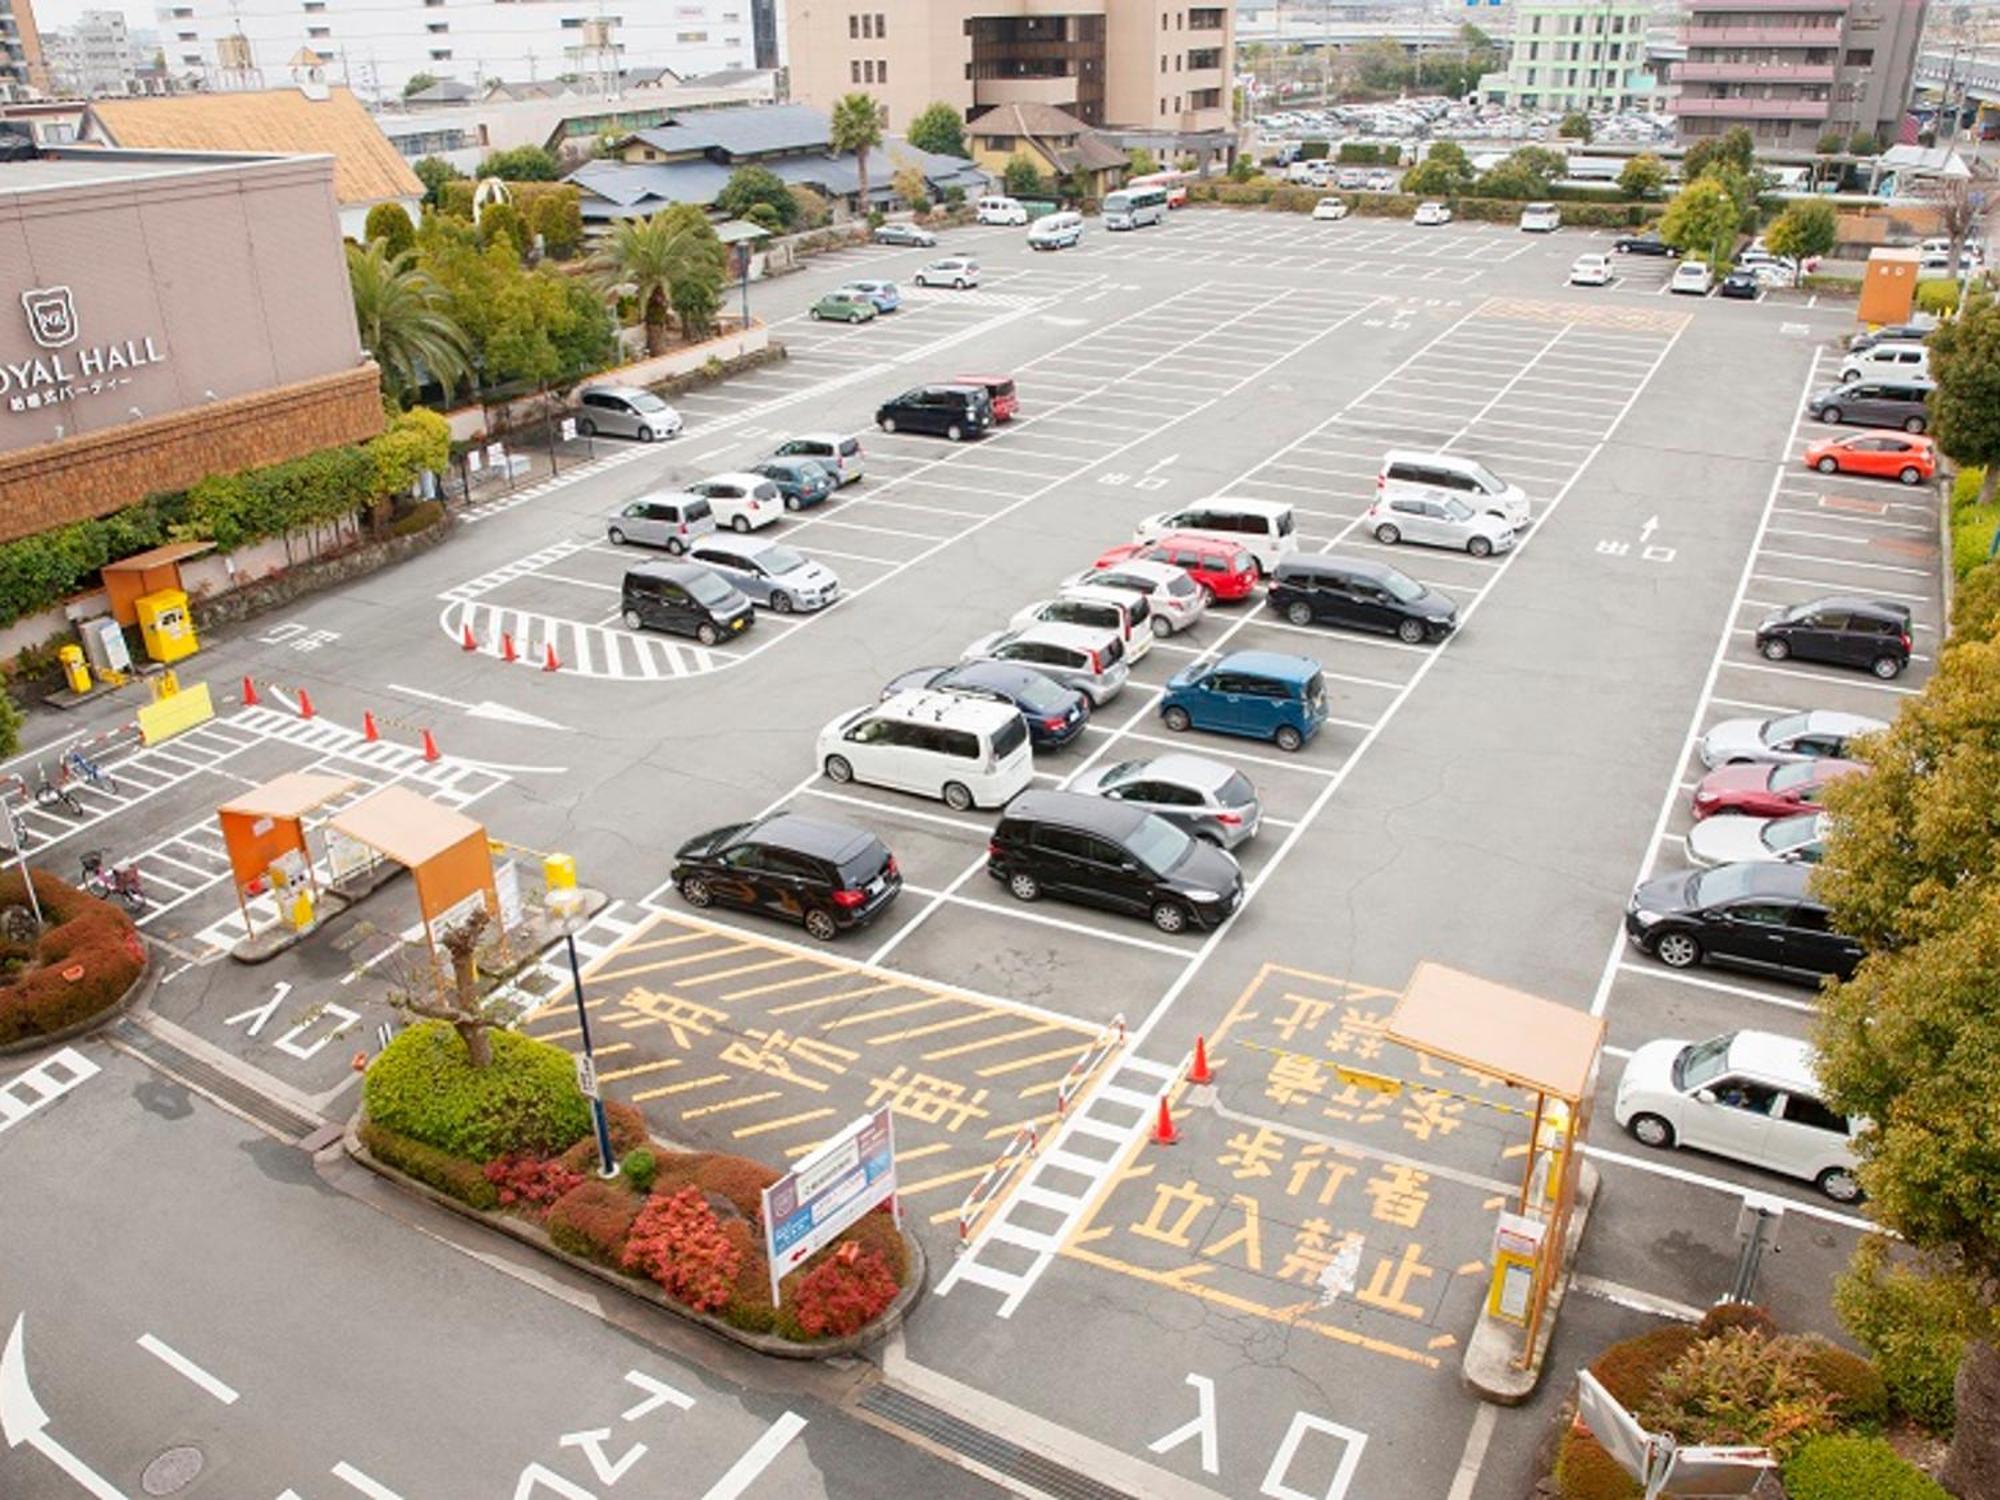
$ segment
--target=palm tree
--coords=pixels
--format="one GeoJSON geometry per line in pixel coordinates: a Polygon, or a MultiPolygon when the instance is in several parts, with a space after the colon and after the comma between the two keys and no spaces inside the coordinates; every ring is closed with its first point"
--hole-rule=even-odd
{"type": "Polygon", "coordinates": [[[348,244],[347,253],[351,287],[361,341],[380,369],[386,391],[399,402],[434,378],[449,392],[471,374],[468,336],[445,309],[446,293],[427,272],[414,265],[414,251],[391,257],[384,242],[376,239],[364,247],[348,244]]]}
{"type": "Polygon", "coordinates": [[[681,284],[701,279],[721,283],[724,256],[717,238],[699,209],[677,204],[646,219],[619,220],[594,262],[601,284],[609,295],[633,297],[642,310],[648,355],[665,353],[670,314],[681,284]]]}
{"type": "Polygon", "coordinates": [[[864,214],[870,211],[868,163],[869,152],[883,141],[883,107],[867,93],[853,92],[838,98],[831,111],[829,144],[834,152],[852,152],[856,157],[861,209],[864,214]]]}

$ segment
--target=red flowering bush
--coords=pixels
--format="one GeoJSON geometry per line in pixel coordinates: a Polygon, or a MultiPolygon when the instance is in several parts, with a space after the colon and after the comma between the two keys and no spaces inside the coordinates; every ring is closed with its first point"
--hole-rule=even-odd
{"type": "Polygon", "coordinates": [[[528,1153],[509,1153],[485,1164],[482,1172],[498,1191],[500,1206],[521,1208],[539,1220],[554,1203],[584,1180],[582,1175],[569,1169],[560,1159],[543,1159],[528,1153]]]}
{"type": "Polygon", "coordinates": [[[698,1311],[719,1311],[729,1300],[742,1264],[742,1252],[699,1191],[687,1186],[666,1196],[656,1194],[648,1200],[632,1224],[621,1263],[625,1270],[652,1277],[668,1295],[698,1311]]]}
{"type": "Polygon", "coordinates": [[[594,1178],[584,1178],[549,1209],[546,1222],[551,1241],[559,1249],[614,1267],[619,1267],[630,1231],[642,1202],[622,1180],[594,1178]]]}
{"type": "Polygon", "coordinates": [[[857,1332],[887,1309],[899,1292],[897,1281],[883,1256],[851,1239],[841,1242],[830,1255],[802,1275],[791,1298],[791,1317],[807,1337],[843,1337],[857,1332]]]}

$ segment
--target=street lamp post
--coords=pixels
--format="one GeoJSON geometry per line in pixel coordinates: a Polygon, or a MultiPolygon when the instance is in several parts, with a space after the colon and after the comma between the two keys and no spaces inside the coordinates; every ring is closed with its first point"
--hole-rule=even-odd
{"type": "Polygon", "coordinates": [[[615,1177],[618,1171],[609,1130],[608,1119],[597,1078],[591,1033],[575,940],[575,931],[581,907],[581,896],[573,889],[549,891],[546,900],[548,909],[561,925],[571,974],[582,1048],[577,1064],[578,1083],[590,1101],[600,1158],[600,1173],[605,1179],[615,1177]]]}

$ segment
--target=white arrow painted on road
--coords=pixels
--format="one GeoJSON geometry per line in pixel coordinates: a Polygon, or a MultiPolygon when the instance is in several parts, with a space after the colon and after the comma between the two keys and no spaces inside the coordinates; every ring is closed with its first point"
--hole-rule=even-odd
{"type": "Polygon", "coordinates": [[[0,1437],[10,1449],[26,1444],[40,1453],[97,1500],[130,1500],[125,1494],[58,1443],[48,1433],[49,1418],[32,1393],[25,1368],[24,1337],[25,1314],[18,1314],[0,1360],[0,1437]]]}
{"type": "Polygon", "coordinates": [[[1658,529],[1659,521],[1657,515],[1648,518],[1641,528],[1641,542],[1649,541],[1653,533],[1658,529]]]}
{"type": "Polygon", "coordinates": [[[397,684],[388,684],[388,690],[461,710],[467,717],[516,725],[569,732],[569,727],[540,717],[531,713],[489,700],[472,703],[431,692],[397,684]]]}

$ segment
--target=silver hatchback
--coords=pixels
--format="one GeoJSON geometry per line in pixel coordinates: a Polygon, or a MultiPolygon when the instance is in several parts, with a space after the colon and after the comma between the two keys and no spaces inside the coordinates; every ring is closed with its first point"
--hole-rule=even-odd
{"type": "Polygon", "coordinates": [[[684,552],[694,541],[714,533],[718,529],[712,507],[706,498],[684,492],[664,491],[643,495],[607,517],[607,539],[617,546],[629,542],[662,547],[674,555],[684,552]]]}
{"type": "Polygon", "coordinates": [[[678,436],[683,429],[683,419],[674,408],[653,392],[642,387],[605,385],[585,387],[578,395],[577,430],[587,436],[596,434],[634,438],[642,442],[678,436]]]}
{"type": "Polygon", "coordinates": [[[687,552],[691,560],[705,565],[752,600],[781,614],[817,610],[831,604],[839,594],[839,582],[833,571],[779,542],[754,537],[718,536],[696,542],[687,552]]]}
{"type": "Polygon", "coordinates": [[[1194,755],[1174,753],[1089,770],[1070,784],[1069,790],[1137,806],[1162,817],[1186,833],[1228,850],[1254,837],[1261,823],[1262,809],[1251,782],[1232,767],[1194,755]]]}

